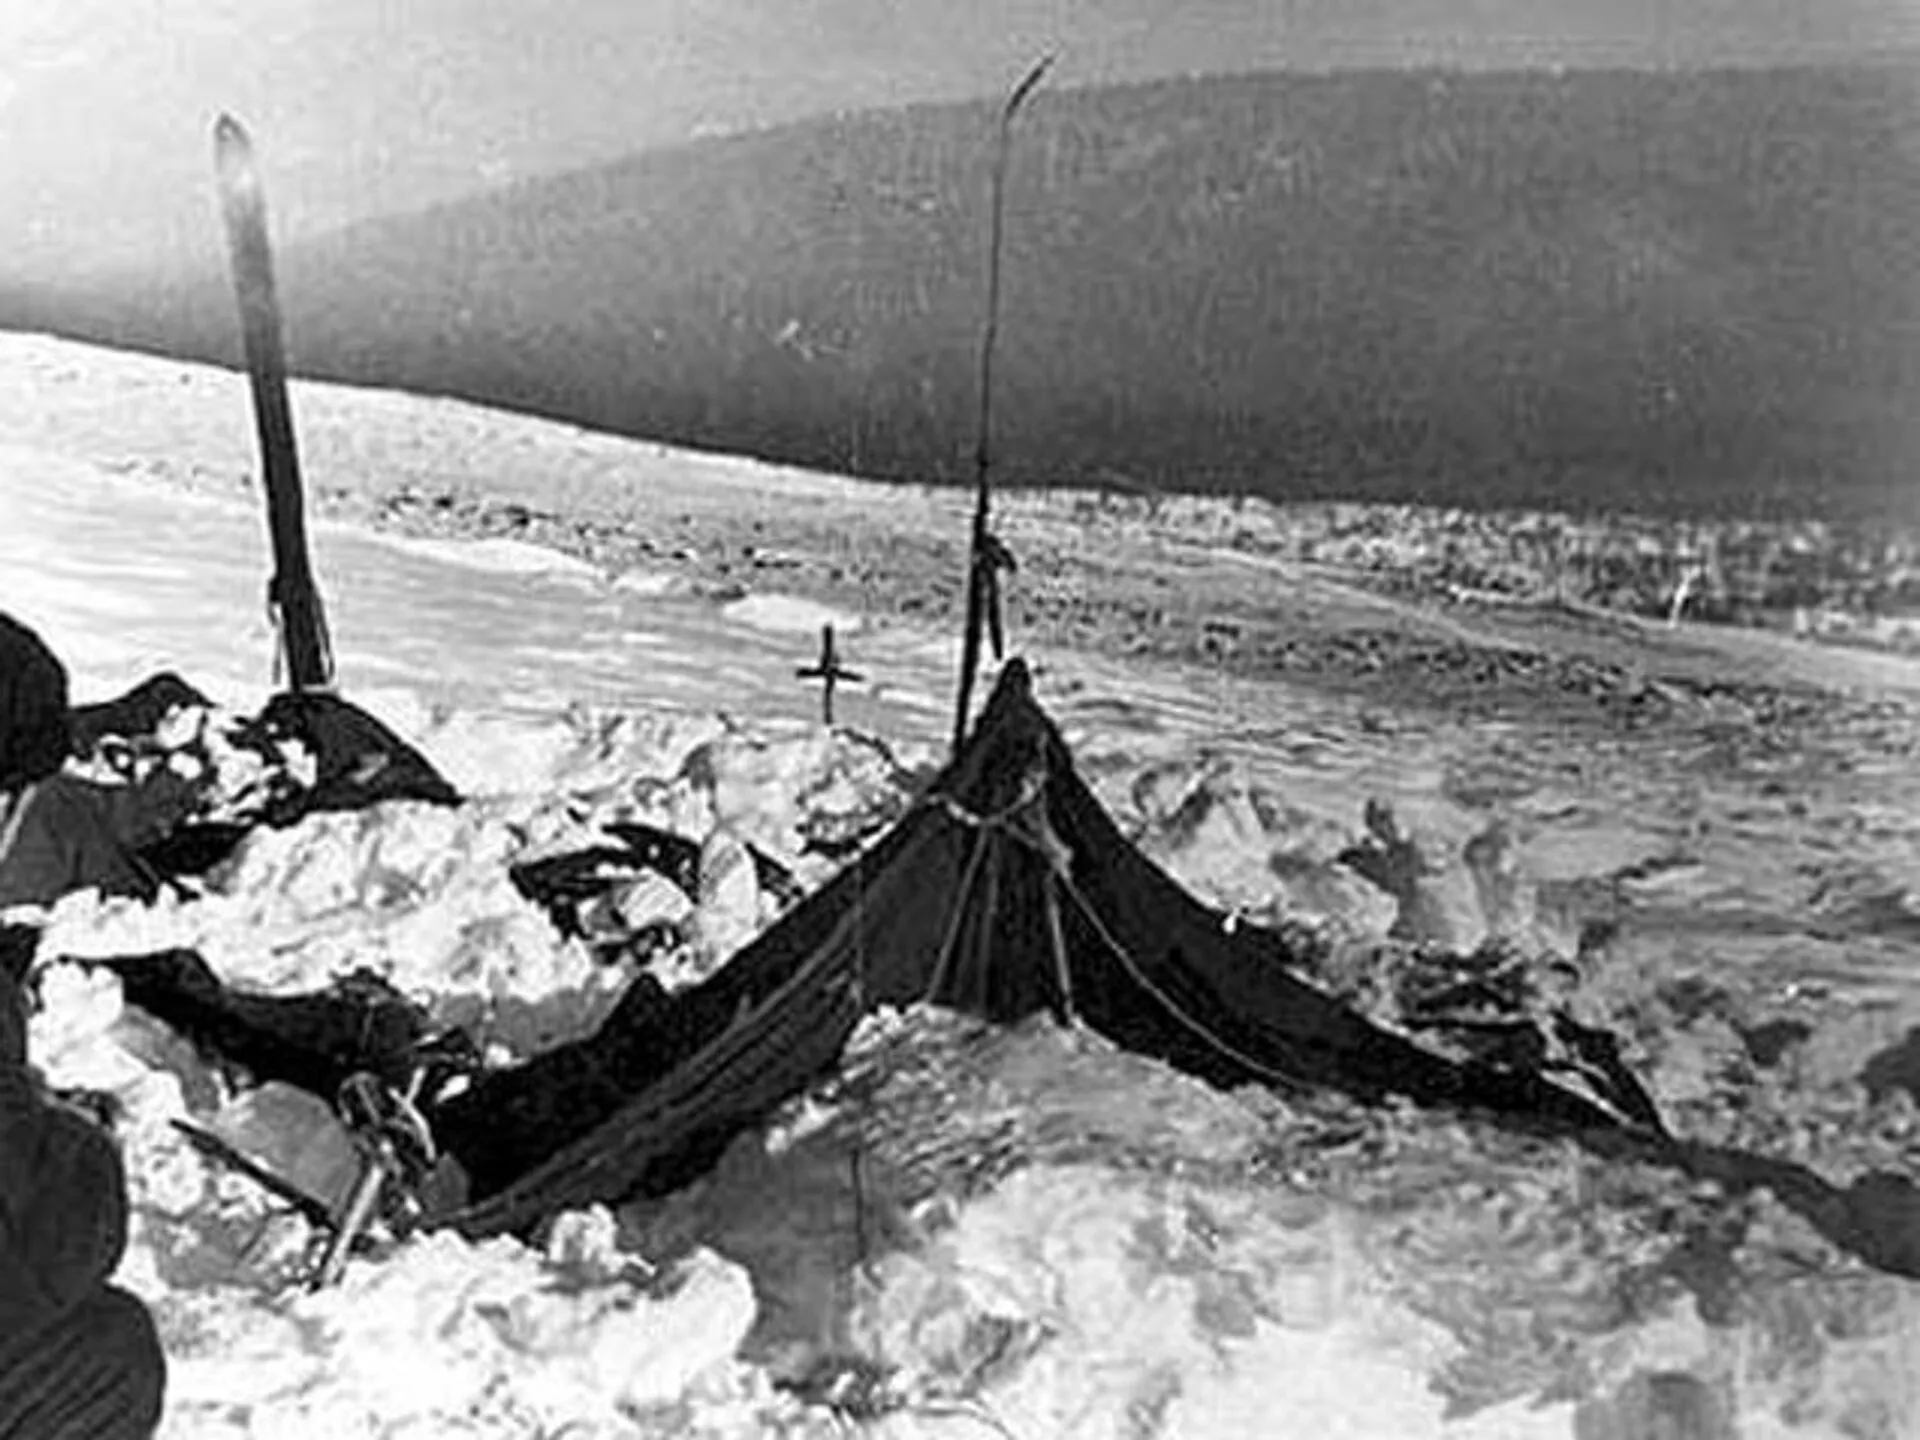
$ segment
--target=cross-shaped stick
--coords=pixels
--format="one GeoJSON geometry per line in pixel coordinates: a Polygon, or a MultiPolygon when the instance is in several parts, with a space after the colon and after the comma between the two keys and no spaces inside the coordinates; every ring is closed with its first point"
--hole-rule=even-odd
{"type": "Polygon", "coordinates": [[[834,722],[833,701],[836,686],[841,681],[860,681],[863,676],[842,666],[836,648],[834,626],[826,623],[822,628],[820,657],[814,665],[798,669],[795,676],[804,680],[818,680],[823,683],[822,702],[823,722],[830,727],[834,722]]]}

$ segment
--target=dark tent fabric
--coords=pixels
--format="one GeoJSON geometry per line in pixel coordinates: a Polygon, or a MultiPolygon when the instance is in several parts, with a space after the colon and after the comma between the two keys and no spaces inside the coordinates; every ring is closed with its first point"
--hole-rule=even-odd
{"type": "Polygon", "coordinates": [[[321,994],[279,996],[254,994],[225,987],[204,959],[194,951],[178,949],[88,962],[113,970],[121,979],[125,1002],[146,1011],[203,1049],[261,1076],[299,1086],[331,1102],[349,1075],[367,1070],[395,1088],[405,1085],[430,1031],[424,1012],[370,971],[349,975],[321,994]]]}
{"type": "Polygon", "coordinates": [[[314,786],[297,792],[266,817],[270,824],[285,826],[314,811],[355,810],[384,800],[409,799],[444,805],[459,805],[460,795],[422,755],[367,712],[337,696],[323,692],[284,692],[274,695],[254,723],[275,737],[298,739],[317,759],[314,786]]]}
{"type": "MultiPolygon", "coordinates": [[[[239,728],[237,740],[267,753],[275,741],[297,740],[315,759],[314,784],[278,793],[257,813],[225,820],[190,819],[141,844],[137,858],[156,875],[168,879],[202,875],[227,859],[257,824],[286,827],[315,812],[360,809],[386,800],[409,799],[444,805],[460,804],[459,794],[422,755],[369,713],[338,696],[323,692],[280,692],[239,728]]],[[[88,755],[109,735],[128,740],[151,736],[175,708],[212,705],[208,697],[172,672],[161,672],[109,701],[73,709],[68,717],[75,754],[88,755]]]]}
{"type": "Polygon", "coordinates": [[[148,678],[123,694],[108,701],[73,707],[69,719],[74,753],[87,756],[108,736],[130,737],[152,735],[175,709],[212,706],[211,700],[177,674],[166,670],[148,678]]]}
{"type": "MultiPolygon", "coordinates": [[[[645,870],[664,877],[691,899],[699,896],[702,844],[684,836],[641,822],[615,821],[605,827],[621,844],[601,845],[515,864],[508,870],[512,884],[523,897],[540,905],[563,935],[583,936],[582,907],[645,870]]],[[[804,891],[789,869],[757,846],[746,844],[758,887],[786,906],[804,899],[804,891]]]]}
{"type": "Polygon", "coordinates": [[[1335,1088],[1372,1101],[1397,1094],[1422,1104],[1487,1109],[1553,1128],[1618,1128],[1617,1117],[1530,1071],[1452,1062],[1378,1027],[1290,972],[1287,950],[1271,931],[1239,925],[1197,902],[1133,847],[1078,777],[1063,738],[1035,702],[1025,665],[1009,663],[964,749],[910,814],[827,885],[695,988],[612,1019],[593,1036],[481,1080],[434,1113],[435,1131],[475,1177],[474,1203],[435,1222],[474,1235],[527,1230],[561,1209],[675,1188],[699,1172],[728,1140],[833,1067],[861,1016],[874,1006],[932,1002],[1005,1023],[1045,1010],[1079,1019],[1128,1049],[1164,1059],[1215,1084],[1335,1088]]]}

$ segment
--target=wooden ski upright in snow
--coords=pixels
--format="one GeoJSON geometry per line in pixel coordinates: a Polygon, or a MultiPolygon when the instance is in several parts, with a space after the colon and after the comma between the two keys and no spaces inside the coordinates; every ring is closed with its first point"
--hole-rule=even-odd
{"type": "Polygon", "coordinates": [[[216,167],[262,460],[274,568],[267,595],[278,633],[287,688],[296,691],[330,690],[334,682],[334,665],[322,602],[311,567],[305,523],[303,490],[287,389],[281,318],[275,286],[265,203],[250,138],[240,122],[223,113],[214,126],[216,167]]]}
{"type": "Polygon", "coordinates": [[[1005,182],[1015,114],[1054,62],[1051,52],[1033,66],[1010,94],[1001,112],[991,183],[991,206],[985,315],[980,347],[976,449],[976,501],[970,541],[963,644],[952,746],[956,756],[965,737],[979,662],[983,630],[989,630],[996,660],[1003,657],[1004,633],[999,587],[999,573],[1013,568],[1013,556],[990,530],[990,501],[992,362],[998,327],[1005,182]]]}

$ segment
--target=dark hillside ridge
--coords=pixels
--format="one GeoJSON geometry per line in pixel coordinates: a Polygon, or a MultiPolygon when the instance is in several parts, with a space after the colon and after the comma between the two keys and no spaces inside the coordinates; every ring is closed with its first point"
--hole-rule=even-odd
{"type": "MultiPolygon", "coordinates": [[[[1007,483],[1144,485],[1170,490],[1721,516],[1920,518],[1910,461],[1920,448],[1920,111],[1911,69],[1858,67],[1692,72],[1453,73],[1412,71],[1212,78],[1036,96],[1018,134],[1011,186],[996,447],[1007,483]]],[[[338,233],[287,251],[281,264],[293,359],[304,374],[478,399],[604,429],[884,478],[955,482],[969,473],[992,105],[962,105],[857,114],[679,147],[338,233]]],[[[23,302],[1,320],[197,358],[238,358],[224,278],[131,276],[93,294],[23,302]]]]}

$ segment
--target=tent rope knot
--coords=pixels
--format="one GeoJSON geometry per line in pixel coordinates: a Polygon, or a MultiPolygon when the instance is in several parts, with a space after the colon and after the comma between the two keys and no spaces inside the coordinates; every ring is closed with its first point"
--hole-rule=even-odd
{"type": "Polygon", "coordinates": [[[968,808],[948,794],[943,793],[933,797],[933,802],[958,824],[977,831],[996,831],[1017,835],[1021,833],[1018,823],[1023,817],[1023,812],[1031,812],[1041,799],[1045,784],[1044,775],[1031,773],[1023,780],[1019,794],[1006,807],[990,812],[979,812],[968,808]]]}

